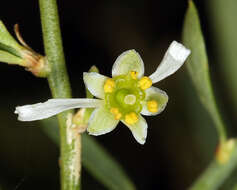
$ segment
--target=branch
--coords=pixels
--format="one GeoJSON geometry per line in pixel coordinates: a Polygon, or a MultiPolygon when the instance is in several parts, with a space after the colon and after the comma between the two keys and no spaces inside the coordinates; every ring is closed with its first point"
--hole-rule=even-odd
{"type": "MultiPolygon", "coordinates": [[[[49,84],[52,94],[53,98],[71,98],[71,90],[66,68],[61,37],[61,33],[59,23],[59,19],[56,0],[39,0],[42,26],[45,51],[47,58],[51,71],[48,77],[49,84]]],[[[58,119],[60,128],[60,153],[61,181],[61,190],[70,190],[79,189],[80,184],[79,179],[80,179],[81,163],[81,138],[72,127],[72,119],[73,111],[68,111],[62,113],[58,115],[58,119]]]]}

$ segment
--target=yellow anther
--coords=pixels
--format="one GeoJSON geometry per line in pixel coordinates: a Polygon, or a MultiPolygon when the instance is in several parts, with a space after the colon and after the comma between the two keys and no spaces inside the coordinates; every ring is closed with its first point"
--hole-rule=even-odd
{"type": "Polygon", "coordinates": [[[140,79],[138,85],[139,83],[139,87],[143,90],[147,90],[146,89],[152,86],[152,82],[150,78],[145,76],[140,79]]]}
{"type": "Polygon", "coordinates": [[[119,112],[118,108],[112,108],[111,107],[110,112],[114,114],[120,113],[119,112]]]}
{"type": "Polygon", "coordinates": [[[130,74],[132,78],[133,79],[137,79],[138,72],[134,71],[131,71],[130,74]]]}
{"type": "Polygon", "coordinates": [[[122,117],[122,114],[120,113],[118,108],[111,108],[110,111],[114,116],[115,119],[118,120],[122,117]]]}
{"type": "Polygon", "coordinates": [[[116,120],[119,120],[122,116],[122,114],[120,112],[118,113],[114,116],[116,120]]]}
{"type": "Polygon", "coordinates": [[[153,100],[151,100],[147,102],[147,107],[150,112],[155,113],[158,111],[158,105],[157,101],[153,100]]]}
{"type": "Polygon", "coordinates": [[[130,125],[131,125],[135,124],[138,120],[138,117],[136,113],[135,112],[131,112],[131,113],[125,115],[125,122],[130,125]]]}
{"type": "Polygon", "coordinates": [[[115,88],[115,83],[113,79],[107,79],[105,82],[104,87],[104,91],[105,93],[109,93],[113,92],[114,86],[115,88]]]}

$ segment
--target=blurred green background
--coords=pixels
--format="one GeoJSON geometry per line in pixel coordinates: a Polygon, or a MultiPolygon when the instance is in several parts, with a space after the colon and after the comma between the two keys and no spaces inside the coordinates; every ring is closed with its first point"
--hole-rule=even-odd
{"type": "MultiPolygon", "coordinates": [[[[165,1],[160,0],[80,1],[74,0],[70,1],[58,1],[66,60],[74,97],[84,97],[85,93],[82,78],[83,71],[87,71],[92,65],[96,65],[102,74],[110,76],[113,63],[118,55],[129,49],[136,49],[140,54],[145,64],[145,74],[149,75],[156,69],[169,45],[174,40],[181,41],[181,34],[184,16],[187,6],[187,0],[173,1],[169,0],[165,1]]],[[[187,189],[207,166],[214,154],[217,143],[217,135],[213,123],[208,114],[201,104],[184,67],[175,74],[154,86],[164,89],[170,97],[166,110],[160,115],[155,117],[146,117],[149,126],[147,142],[143,147],[136,142],[127,128],[121,123],[112,133],[94,138],[104,146],[123,167],[138,189],[159,190],[157,189],[177,190],[187,189]]],[[[25,72],[23,68],[0,63],[0,120],[0,190],[43,189],[59,189],[59,152],[58,148],[41,129],[38,122],[23,123],[18,121],[14,112],[15,106],[40,102],[44,101],[51,97],[46,80],[34,77],[31,73],[25,72]]],[[[210,71],[218,104],[231,135],[236,136],[237,89],[235,72],[237,68],[235,61],[237,41],[235,35],[237,24],[235,23],[237,2],[233,0],[228,0],[224,2],[220,0],[195,0],[199,13],[209,56],[210,71]]],[[[0,7],[0,18],[12,33],[14,23],[20,24],[20,30],[26,42],[36,51],[43,53],[43,46],[38,6],[37,1],[6,1],[0,7]]],[[[102,190],[106,188],[98,183],[84,168],[82,174],[82,188],[102,190]]],[[[223,189],[231,189],[233,182],[233,178],[224,184],[223,189]]]]}

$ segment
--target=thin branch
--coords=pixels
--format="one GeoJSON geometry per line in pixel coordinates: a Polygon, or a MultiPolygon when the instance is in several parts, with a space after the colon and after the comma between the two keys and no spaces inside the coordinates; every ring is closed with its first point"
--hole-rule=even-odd
{"type": "MultiPolygon", "coordinates": [[[[66,68],[61,37],[57,4],[56,0],[39,0],[42,26],[45,51],[47,58],[51,71],[48,77],[49,84],[52,94],[53,98],[71,98],[71,90],[66,68]]],[[[72,120],[73,111],[68,111],[62,113],[58,115],[58,119],[60,128],[60,152],[61,184],[61,190],[70,190],[79,189],[80,183],[81,159],[81,138],[79,134],[73,129],[72,120]]]]}

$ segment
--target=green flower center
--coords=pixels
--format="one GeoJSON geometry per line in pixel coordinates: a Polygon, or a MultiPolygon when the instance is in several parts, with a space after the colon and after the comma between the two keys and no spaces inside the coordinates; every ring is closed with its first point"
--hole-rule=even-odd
{"type": "Polygon", "coordinates": [[[105,93],[105,98],[106,106],[115,116],[115,118],[124,119],[126,115],[130,113],[134,113],[138,114],[141,112],[142,108],[142,104],[141,104],[145,97],[145,91],[140,88],[139,85],[139,80],[135,78],[135,80],[130,74],[126,75],[122,75],[112,78],[114,85],[113,90],[105,93]]]}

